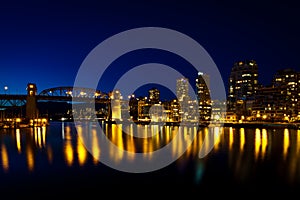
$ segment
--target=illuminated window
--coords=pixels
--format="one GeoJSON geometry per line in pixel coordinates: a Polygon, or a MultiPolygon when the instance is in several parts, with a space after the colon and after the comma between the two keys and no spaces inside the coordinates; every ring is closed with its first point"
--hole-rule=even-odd
{"type": "Polygon", "coordinates": [[[247,76],[251,77],[251,74],[243,74],[242,77],[246,77],[247,76]]]}

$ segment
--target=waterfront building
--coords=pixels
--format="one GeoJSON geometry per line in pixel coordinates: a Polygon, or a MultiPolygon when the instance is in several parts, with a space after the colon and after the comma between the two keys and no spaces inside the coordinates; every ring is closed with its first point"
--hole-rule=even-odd
{"type": "Polygon", "coordinates": [[[199,106],[198,104],[199,115],[200,121],[209,121],[211,118],[212,108],[212,104],[209,87],[210,81],[209,75],[205,74],[201,72],[198,72],[198,75],[196,79],[196,83],[197,95],[199,106]]]}
{"type": "Polygon", "coordinates": [[[276,74],[274,75],[273,82],[274,87],[278,88],[277,92],[281,92],[280,93],[281,98],[278,99],[278,107],[279,109],[284,111],[284,117],[288,120],[294,120],[298,117],[299,113],[300,88],[300,73],[290,68],[286,68],[288,69],[278,70],[276,74]]]}
{"type": "Polygon", "coordinates": [[[289,122],[299,120],[300,116],[299,102],[300,98],[300,73],[292,69],[288,68],[286,69],[278,70],[275,74],[273,78],[271,86],[261,87],[256,95],[255,102],[252,108],[252,120],[273,121],[284,121],[289,122]]]}
{"type": "MultiPolygon", "coordinates": [[[[179,106],[179,109],[178,114],[181,116],[179,117],[178,118],[178,120],[188,120],[189,116],[189,103],[190,99],[189,92],[189,79],[184,77],[177,79],[176,84],[176,91],[177,99],[178,101],[173,105],[175,106],[178,102],[179,106]]],[[[177,112],[178,111],[174,112],[177,113],[177,112]]]]}
{"type": "Polygon", "coordinates": [[[150,104],[158,104],[160,101],[160,92],[157,88],[153,88],[149,90],[148,91],[148,100],[150,104]]]}
{"type": "MultiPolygon", "coordinates": [[[[222,121],[226,120],[226,100],[221,100],[215,99],[217,100],[211,100],[211,120],[214,121],[222,121]]],[[[232,119],[234,119],[233,117],[232,119]]]]}
{"type": "Polygon", "coordinates": [[[115,120],[121,120],[121,101],[123,98],[121,94],[120,90],[117,89],[110,92],[111,106],[111,113],[113,122],[115,120]]]}
{"type": "Polygon", "coordinates": [[[252,103],[254,102],[255,96],[259,88],[258,77],[258,66],[255,60],[246,60],[245,61],[241,61],[234,63],[233,67],[230,74],[228,85],[228,93],[227,106],[228,112],[232,112],[236,114],[238,119],[242,117],[242,116],[246,116],[251,115],[251,111],[252,103]]]}
{"type": "Polygon", "coordinates": [[[182,78],[177,79],[176,84],[176,94],[179,102],[186,102],[188,101],[190,97],[189,96],[189,80],[186,78],[182,77],[182,78]]]}

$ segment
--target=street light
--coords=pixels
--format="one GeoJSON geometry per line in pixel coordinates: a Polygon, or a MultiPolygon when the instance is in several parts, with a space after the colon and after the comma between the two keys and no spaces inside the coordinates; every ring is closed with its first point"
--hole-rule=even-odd
{"type": "Polygon", "coordinates": [[[8,86],[4,86],[5,94],[7,94],[8,86]]]}

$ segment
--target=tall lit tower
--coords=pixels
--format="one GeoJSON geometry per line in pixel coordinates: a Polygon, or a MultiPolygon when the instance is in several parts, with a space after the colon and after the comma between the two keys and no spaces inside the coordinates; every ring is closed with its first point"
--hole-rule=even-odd
{"type": "Polygon", "coordinates": [[[198,76],[196,80],[197,98],[198,98],[199,108],[199,114],[200,120],[205,121],[206,121],[210,120],[211,116],[212,106],[211,104],[210,89],[209,90],[210,79],[209,75],[205,74],[201,72],[198,72],[198,76]]]}
{"type": "Polygon", "coordinates": [[[153,88],[149,90],[148,93],[148,99],[151,104],[159,103],[160,99],[160,92],[157,88],[153,88]]]}
{"type": "Polygon", "coordinates": [[[179,115],[179,121],[182,120],[187,120],[189,117],[189,99],[190,101],[189,92],[189,81],[187,78],[181,77],[183,78],[177,79],[176,86],[176,93],[178,100],[179,106],[180,104],[178,113],[179,115]]]}
{"type": "Polygon", "coordinates": [[[232,111],[238,115],[242,115],[246,113],[246,104],[249,100],[253,99],[255,95],[258,90],[258,67],[256,61],[252,60],[248,60],[244,61],[241,61],[234,63],[229,79],[228,88],[229,89],[228,93],[228,97],[227,101],[228,111],[232,111]]]}
{"type": "Polygon", "coordinates": [[[281,70],[278,70],[274,76],[273,81],[273,86],[278,89],[277,90],[277,95],[273,93],[273,97],[279,95],[279,98],[276,99],[277,109],[277,111],[282,110],[286,117],[290,118],[288,119],[294,118],[298,118],[300,115],[300,73],[295,71],[294,69],[289,68],[281,70]]]}
{"type": "Polygon", "coordinates": [[[176,88],[176,93],[177,97],[180,102],[182,101],[189,100],[189,82],[187,78],[179,78],[181,79],[177,79],[176,88]]]}

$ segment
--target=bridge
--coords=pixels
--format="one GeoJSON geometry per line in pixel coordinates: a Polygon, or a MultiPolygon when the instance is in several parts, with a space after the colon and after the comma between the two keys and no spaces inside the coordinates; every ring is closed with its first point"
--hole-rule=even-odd
{"type": "Polygon", "coordinates": [[[70,103],[72,102],[76,102],[80,103],[81,102],[85,103],[90,101],[91,102],[95,101],[95,104],[103,104],[109,106],[110,102],[109,94],[101,91],[89,88],[65,86],[46,89],[37,94],[37,89],[36,84],[30,82],[27,86],[27,94],[0,94],[0,110],[5,110],[11,108],[17,108],[21,107],[26,106],[26,118],[32,119],[37,117],[37,103],[42,102],[66,102],[70,103]]]}

